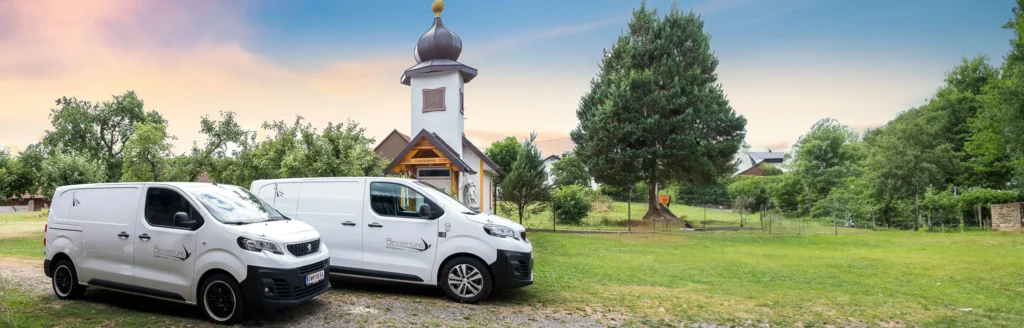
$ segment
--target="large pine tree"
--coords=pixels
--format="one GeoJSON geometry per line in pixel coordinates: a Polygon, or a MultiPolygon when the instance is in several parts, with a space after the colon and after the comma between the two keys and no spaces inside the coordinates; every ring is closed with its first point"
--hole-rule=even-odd
{"type": "Polygon", "coordinates": [[[649,209],[644,219],[661,219],[671,217],[656,202],[658,185],[670,181],[702,184],[735,171],[734,157],[744,139],[746,120],[732,110],[717,80],[716,69],[718,62],[710,48],[709,35],[703,31],[703,21],[695,13],[683,13],[674,6],[666,16],[660,18],[656,10],[648,10],[643,3],[633,14],[628,33],[621,35],[610,51],[606,51],[599,74],[592,82],[590,91],[581,100],[577,113],[580,124],[570,133],[576,145],[575,151],[599,183],[628,187],[641,180],[647,184],[649,209]]]}

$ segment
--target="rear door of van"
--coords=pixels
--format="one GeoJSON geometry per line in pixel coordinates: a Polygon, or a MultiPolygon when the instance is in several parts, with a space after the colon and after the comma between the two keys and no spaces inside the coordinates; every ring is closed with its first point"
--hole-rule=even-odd
{"type": "MultiPolygon", "coordinates": [[[[320,233],[322,240],[330,252],[330,264],[337,271],[343,272],[347,269],[359,269],[363,268],[362,211],[363,187],[366,179],[353,179],[338,181],[302,182],[298,198],[296,219],[308,223],[320,233]]],[[[292,202],[285,197],[287,203],[292,202]]]]}
{"type": "Polygon", "coordinates": [[[126,185],[76,189],[72,195],[72,201],[69,218],[82,225],[82,253],[79,268],[79,281],[94,285],[117,287],[123,284],[134,284],[134,218],[138,210],[141,199],[141,186],[126,185]]]}

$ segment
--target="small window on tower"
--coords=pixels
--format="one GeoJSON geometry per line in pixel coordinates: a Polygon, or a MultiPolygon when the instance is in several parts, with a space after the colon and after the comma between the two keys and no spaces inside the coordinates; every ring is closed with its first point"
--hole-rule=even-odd
{"type": "Polygon", "coordinates": [[[445,103],[445,87],[433,89],[423,89],[423,112],[440,111],[446,110],[445,103]]]}
{"type": "Polygon", "coordinates": [[[465,110],[464,103],[464,91],[460,89],[460,113],[463,114],[464,114],[464,108],[465,110]]]}

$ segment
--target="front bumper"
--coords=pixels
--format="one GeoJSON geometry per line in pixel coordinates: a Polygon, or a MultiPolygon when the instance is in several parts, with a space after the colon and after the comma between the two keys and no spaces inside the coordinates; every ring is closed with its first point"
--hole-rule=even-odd
{"type": "Polygon", "coordinates": [[[509,289],[527,286],[533,284],[533,274],[532,276],[533,262],[532,253],[503,250],[497,250],[497,260],[489,266],[493,275],[493,283],[494,289],[509,289]]]}
{"type": "Polygon", "coordinates": [[[254,311],[271,310],[292,307],[312,299],[322,294],[330,289],[329,259],[298,268],[282,269],[251,266],[247,267],[247,277],[241,284],[246,304],[246,308],[254,311]],[[323,270],[325,275],[323,280],[312,285],[306,286],[305,281],[306,275],[323,270]]]}

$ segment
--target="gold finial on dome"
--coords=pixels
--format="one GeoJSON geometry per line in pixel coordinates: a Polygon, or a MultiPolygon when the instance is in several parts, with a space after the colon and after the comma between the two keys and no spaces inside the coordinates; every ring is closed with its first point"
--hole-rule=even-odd
{"type": "Polygon", "coordinates": [[[440,17],[441,13],[444,9],[444,4],[442,0],[435,0],[432,5],[431,8],[436,17],[440,17]]]}

